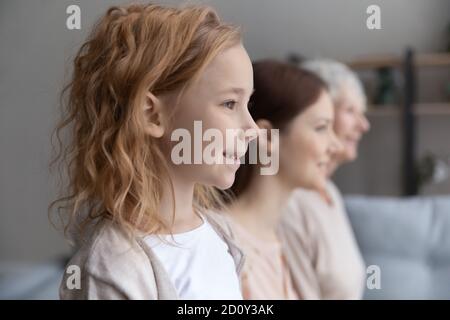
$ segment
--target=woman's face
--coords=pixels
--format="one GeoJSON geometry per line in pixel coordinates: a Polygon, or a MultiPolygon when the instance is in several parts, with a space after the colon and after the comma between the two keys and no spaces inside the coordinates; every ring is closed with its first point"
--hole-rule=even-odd
{"type": "Polygon", "coordinates": [[[342,147],[336,155],[336,159],[340,162],[346,162],[356,160],[358,153],[358,147],[361,136],[370,129],[370,125],[365,115],[365,103],[361,96],[354,91],[349,85],[344,85],[341,90],[338,98],[335,102],[335,116],[334,129],[337,137],[342,145],[342,147]]]}
{"type": "Polygon", "coordinates": [[[280,175],[288,183],[291,188],[303,187],[308,189],[323,190],[326,184],[327,178],[327,168],[333,154],[339,146],[338,142],[332,128],[334,117],[334,108],[330,96],[326,91],[322,91],[317,101],[301,113],[295,117],[284,132],[280,132],[280,175]]]}
{"type": "MultiPolygon", "coordinates": [[[[190,143],[192,164],[175,164],[170,160],[170,167],[173,172],[174,176],[185,181],[215,186],[222,189],[228,188],[233,184],[236,172],[239,167],[239,158],[245,154],[249,141],[256,137],[246,135],[241,133],[249,129],[257,130],[257,127],[248,111],[248,102],[253,91],[253,71],[251,61],[244,47],[239,44],[225,50],[216,56],[207,66],[194,84],[187,88],[181,96],[173,118],[173,129],[183,128],[190,132],[191,139],[190,143]],[[203,135],[205,131],[212,128],[221,134],[221,139],[218,152],[214,154],[216,161],[213,165],[206,163],[203,157],[205,149],[208,145],[212,146],[211,141],[204,141],[203,135]],[[239,140],[239,144],[234,149],[229,138],[239,140]],[[201,125],[200,137],[198,130],[194,130],[194,121],[198,121],[197,128],[201,125]],[[229,132],[227,138],[227,129],[243,129],[240,133],[235,131],[229,132]],[[194,157],[201,158],[200,164],[194,164],[194,157]],[[200,149],[194,145],[200,141],[200,149]],[[225,161],[234,162],[226,165],[225,161]],[[221,159],[223,164],[218,163],[221,159]]],[[[166,132],[165,140],[172,148],[180,142],[169,141],[171,132],[166,132]]]]}

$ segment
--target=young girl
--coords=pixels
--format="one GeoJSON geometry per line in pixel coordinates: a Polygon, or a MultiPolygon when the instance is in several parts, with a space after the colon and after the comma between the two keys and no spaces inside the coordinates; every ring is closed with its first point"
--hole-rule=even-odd
{"type": "MultiPolygon", "coordinates": [[[[52,203],[63,202],[69,210],[68,229],[77,224],[84,235],[77,251],[69,263],[60,287],[60,298],[66,299],[241,299],[238,275],[243,264],[242,253],[234,244],[226,224],[214,211],[220,201],[212,187],[227,188],[233,183],[238,164],[174,164],[171,150],[175,145],[171,135],[176,128],[194,133],[194,121],[201,121],[204,129],[214,128],[225,134],[226,129],[238,129],[249,132],[256,127],[246,107],[253,89],[252,64],[242,44],[238,28],[221,23],[213,9],[201,6],[174,8],[155,5],[132,5],[120,7],[112,7],[98,23],[87,41],[81,48],[75,59],[73,79],[68,87],[67,114],[57,129],[57,137],[62,129],[71,126],[72,140],[64,153],[56,158],[68,161],[69,195],[52,203]],[[77,269],[82,273],[80,281],[76,281],[77,269]]],[[[220,153],[221,157],[234,160],[238,155],[224,148],[220,153]]],[[[254,136],[234,136],[246,145],[254,136]]]]}
{"type": "Polygon", "coordinates": [[[267,140],[258,139],[259,145],[267,148],[271,154],[279,157],[279,172],[274,175],[260,175],[261,164],[245,164],[238,170],[232,190],[237,199],[230,207],[230,216],[238,243],[243,249],[246,256],[246,263],[241,274],[243,295],[245,299],[295,299],[302,298],[300,285],[296,278],[298,265],[293,263],[292,255],[300,255],[305,254],[294,247],[286,248],[291,244],[284,241],[284,230],[279,228],[281,215],[292,191],[301,186],[310,189],[322,190],[326,182],[326,167],[338,145],[332,129],[334,114],[331,99],[323,82],[313,74],[290,65],[274,61],[262,61],[254,64],[255,93],[252,97],[253,106],[250,110],[254,119],[261,129],[279,129],[279,139],[274,139],[269,132],[267,140]]]}

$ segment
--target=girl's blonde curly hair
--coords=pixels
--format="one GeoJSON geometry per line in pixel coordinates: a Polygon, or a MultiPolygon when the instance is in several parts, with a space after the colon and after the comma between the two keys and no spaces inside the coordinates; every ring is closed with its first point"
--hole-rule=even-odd
{"type": "MultiPolygon", "coordinates": [[[[50,164],[51,170],[57,163],[61,181],[68,181],[60,196],[49,205],[49,213],[52,222],[52,209],[57,206],[57,214],[62,220],[65,234],[75,224],[80,232],[96,218],[107,217],[117,222],[131,235],[137,230],[152,233],[170,229],[162,220],[158,213],[163,183],[170,182],[165,158],[155,139],[145,134],[143,123],[143,107],[147,91],[157,95],[169,92],[181,92],[190,85],[213,58],[221,51],[241,41],[240,30],[236,27],[222,23],[213,9],[205,6],[193,6],[178,8],[149,4],[135,4],[111,7],[95,26],[87,41],[82,45],[74,60],[72,78],[61,94],[62,118],[52,134],[52,146],[55,136],[59,144],[59,149],[50,164]],[[64,146],[60,135],[67,130],[69,142],[64,146]]],[[[214,188],[197,185],[194,194],[194,203],[201,208],[211,208],[222,204],[214,188]]]]}

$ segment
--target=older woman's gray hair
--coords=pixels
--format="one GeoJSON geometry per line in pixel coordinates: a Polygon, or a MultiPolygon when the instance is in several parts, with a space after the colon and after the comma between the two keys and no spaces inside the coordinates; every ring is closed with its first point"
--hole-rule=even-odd
{"type": "Polygon", "coordinates": [[[334,102],[338,100],[342,89],[347,86],[362,98],[364,105],[366,104],[366,97],[362,83],[358,77],[348,66],[336,61],[324,59],[313,59],[304,61],[301,65],[302,68],[315,74],[325,82],[329,90],[331,96],[334,102]]]}

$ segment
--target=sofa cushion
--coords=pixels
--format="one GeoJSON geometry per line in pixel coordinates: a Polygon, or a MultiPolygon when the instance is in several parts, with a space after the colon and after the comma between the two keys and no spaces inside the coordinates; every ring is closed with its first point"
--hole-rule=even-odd
{"type": "Polygon", "coordinates": [[[450,299],[450,197],[422,197],[400,198],[356,196],[345,196],[345,203],[355,234],[358,243],[367,266],[376,265],[380,267],[381,275],[381,289],[366,289],[364,298],[369,299],[450,299]]]}

